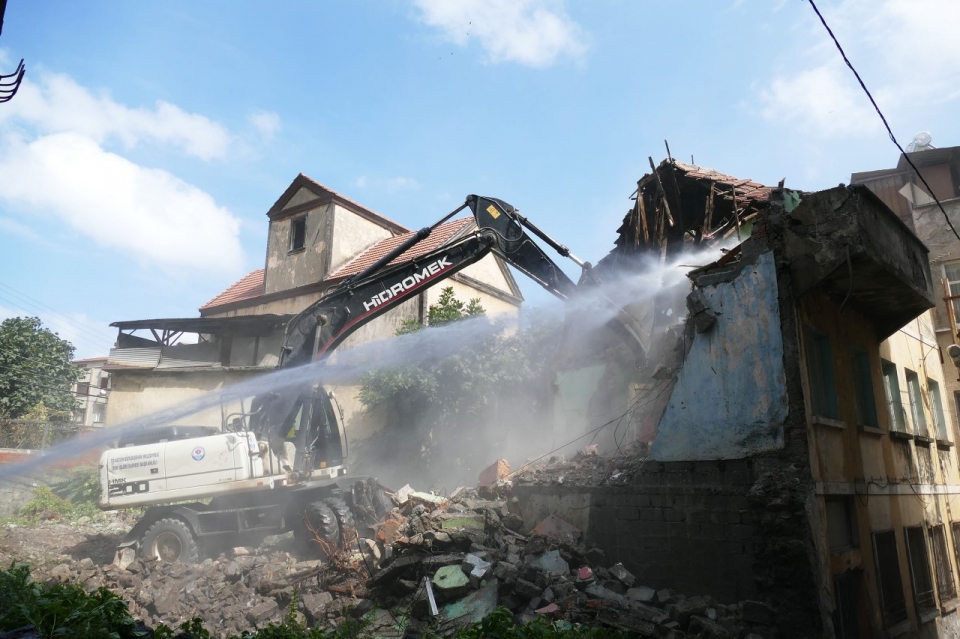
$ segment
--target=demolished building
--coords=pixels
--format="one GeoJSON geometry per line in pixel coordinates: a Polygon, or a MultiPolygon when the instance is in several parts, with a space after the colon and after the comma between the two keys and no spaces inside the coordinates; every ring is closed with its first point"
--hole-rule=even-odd
{"type": "Polygon", "coordinates": [[[884,340],[935,304],[927,248],[887,206],[864,186],[844,186],[813,193],[766,186],[668,159],[639,182],[635,203],[618,232],[617,248],[597,266],[607,279],[626,276],[725,237],[730,248],[721,258],[690,271],[686,298],[668,290],[651,301],[622,306],[626,321],[645,348],[640,358],[623,348],[618,359],[606,347],[592,362],[568,357],[558,374],[558,398],[567,413],[580,415],[584,432],[621,430],[603,447],[612,453],[603,471],[578,481],[576,463],[519,472],[514,491],[527,524],[554,512],[585,532],[586,539],[648,583],[689,593],[709,593],[722,600],[762,599],[777,609],[782,636],[939,636],[957,632],[956,589],[951,587],[958,567],[950,535],[958,479],[954,428],[944,429],[944,441],[901,436],[886,410],[880,348],[884,340]],[[632,458],[618,455],[631,440],[642,454],[632,458]]]}

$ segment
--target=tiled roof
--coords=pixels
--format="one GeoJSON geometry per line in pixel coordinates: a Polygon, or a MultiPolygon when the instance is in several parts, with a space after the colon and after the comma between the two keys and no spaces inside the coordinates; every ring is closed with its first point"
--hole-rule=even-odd
{"type": "Polygon", "coordinates": [[[768,200],[771,193],[775,187],[767,186],[748,179],[741,179],[721,173],[711,168],[702,167],[673,160],[676,167],[684,172],[686,177],[709,180],[730,188],[735,188],[738,199],[761,200],[768,200]]]}
{"type": "Polygon", "coordinates": [[[264,294],[264,277],[265,273],[264,269],[259,269],[250,273],[199,308],[201,311],[213,307],[224,305],[260,296],[264,294]]]}
{"type": "Polygon", "coordinates": [[[75,360],[70,363],[75,364],[81,364],[99,362],[103,362],[107,361],[108,357],[106,356],[100,356],[98,357],[93,357],[75,360]]]}
{"type": "MultiPolygon", "coordinates": [[[[433,230],[430,236],[402,254],[389,264],[395,264],[411,260],[421,256],[442,246],[475,222],[473,217],[466,217],[443,224],[433,230]]],[[[339,268],[330,275],[330,279],[338,279],[356,274],[374,263],[379,259],[414,235],[413,231],[405,234],[385,239],[369,248],[339,268]]]]}
{"type": "MultiPolygon", "coordinates": [[[[360,272],[415,234],[411,232],[385,239],[373,245],[340,267],[328,276],[328,280],[342,279],[360,272]]],[[[264,268],[252,272],[200,307],[200,311],[255,298],[264,295],[264,268]]],[[[394,264],[414,259],[442,246],[474,223],[474,218],[468,217],[446,223],[434,229],[430,236],[396,258],[389,264],[394,264]]]]}

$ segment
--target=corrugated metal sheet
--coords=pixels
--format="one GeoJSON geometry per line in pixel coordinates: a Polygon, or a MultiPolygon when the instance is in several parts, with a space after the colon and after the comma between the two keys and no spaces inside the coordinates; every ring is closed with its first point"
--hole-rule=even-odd
{"type": "Polygon", "coordinates": [[[218,344],[206,342],[194,344],[180,344],[162,347],[161,357],[157,369],[167,369],[202,367],[220,366],[218,344]]]}
{"type": "Polygon", "coordinates": [[[112,348],[110,350],[106,367],[142,368],[151,369],[156,367],[160,360],[161,352],[160,348],[112,348]]]}

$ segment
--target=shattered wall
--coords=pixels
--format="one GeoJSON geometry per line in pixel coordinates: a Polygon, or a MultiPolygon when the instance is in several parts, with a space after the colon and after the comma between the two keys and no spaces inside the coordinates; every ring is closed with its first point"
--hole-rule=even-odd
{"type": "Polygon", "coordinates": [[[662,461],[722,459],[739,459],[764,451],[780,448],[783,442],[782,425],[787,413],[787,396],[773,253],[766,252],[756,257],[754,264],[740,264],[724,272],[699,275],[697,280],[716,318],[712,327],[702,333],[695,333],[652,445],[651,459],[662,461]]]}

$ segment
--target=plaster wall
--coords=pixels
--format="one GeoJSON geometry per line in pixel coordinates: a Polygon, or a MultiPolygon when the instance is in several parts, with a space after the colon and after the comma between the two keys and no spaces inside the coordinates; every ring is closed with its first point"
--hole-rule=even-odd
{"type": "Polygon", "coordinates": [[[328,255],[334,224],[334,204],[330,203],[303,213],[271,220],[269,225],[266,263],[265,270],[265,292],[268,294],[322,281],[328,273],[328,255]],[[306,218],[304,248],[295,250],[291,249],[291,230],[293,222],[302,218],[306,218]]]}
{"type": "MultiPolygon", "coordinates": [[[[172,371],[168,372],[148,371],[113,371],[113,390],[106,423],[108,427],[135,421],[142,416],[189,401],[210,392],[216,391],[263,374],[268,371],[244,371],[213,369],[207,371],[172,371]]],[[[220,427],[221,423],[220,406],[217,406],[169,423],[181,425],[200,425],[220,427]]]]}
{"type": "Polygon", "coordinates": [[[331,273],[377,242],[393,236],[392,232],[335,204],[331,204],[333,229],[330,244],[329,267],[331,273]]]}
{"type": "Polygon", "coordinates": [[[760,254],[756,264],[746,266],[733,281],[704,287],[703,291],[718,319],[708,332],[695,334],[651,448],[651,458],[660,461],[725,459],[745,458],[764,451],[776,450],[784,445],[782,425],[787,413],[787,394],[783,355],[776,272],[772,252],[760,254]]]}

